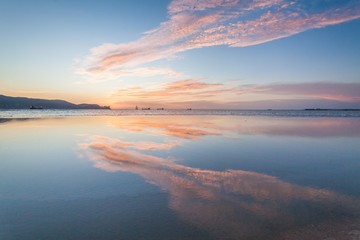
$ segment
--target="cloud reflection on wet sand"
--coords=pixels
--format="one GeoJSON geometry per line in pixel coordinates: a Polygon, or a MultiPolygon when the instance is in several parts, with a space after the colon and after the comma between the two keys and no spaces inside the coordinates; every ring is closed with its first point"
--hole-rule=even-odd
{"type": "MultiPolygon", "coordinates": [[[[178,164],[171,158],[163,158],[140,152],[143,147],[136,147],[137,143],[120,141],[106,137],[90,137],[88,142],[80,145],[81,149],[94,161],[95,167],[111,172],[123,171],[135,173],[169,193],[169,206],[182,218],[198,227],[206,229],[219,239],[298,239],[325,239],[325,237],[338,237],[335,239],[351,239],[350,229],[355,228],[360,229],[360,200],[326,190],[290,184],[272,176],[253,172],[237,170],[219,171],[206,170],[188,167],[178,164]],[[346,235],[338,233],[346,231],[346,235]]],[[[161,142],[153,145],[163,146],[161,142]]]]}
{"type": "Polygon", "coordinates": [[[139,132],[143,131],[153,133],[157,135],[170,136],[178,138],[195,140],[207,136],[221,135],[231,137],[238,137],[242,135],[256,135],[279,136],[306,137],[313,138],[336,137],[360,137],[360,122],[358,119],[322,118],[301,118],[249,117],[213,116],[210,118],[206,116],[201,116],[181,117],[177,116],[173,117],[169,116],[165,118],[162,116],[139,116],[135,117],[131,116],[119,119],[115,118],[109,119],[112,126],[125,130],[133,132],[139,132]]]}
{"type": "MultiPolygon", "coordinates": [[[[211,118],[204,116],[132,116],[110,117],[98,117],[92,120],[97,122],[100,118],[105,119],[108,124],[112,127],[131,132],[147,132],[157,135],[173,137],[183,139],[196,140],[208,136],[242,137],[241,135],[289,136],[294,137],[324,138],[325,137],[360,137],[360,123],[359,119],[353,118],[298,118],[239,116],[211,116],[211,118]]],[[[58,120],[63,122],[67,119],[34,119],[2,119],[0,125],[15,124],[19,121],[27,124],[23,126],[37,127],[42,126],[37,122],[42,121],[43,126],[58,124],[58,120]]],[[[82,118],[77,120],[84,126],[82,118]]],[[[76,122],[73,118],[70,122],[76,122]]]]}

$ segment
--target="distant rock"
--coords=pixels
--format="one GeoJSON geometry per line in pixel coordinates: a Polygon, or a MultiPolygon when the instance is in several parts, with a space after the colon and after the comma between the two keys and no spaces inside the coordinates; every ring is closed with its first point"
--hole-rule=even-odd
{"type": "Polygon", "coordinates": [[[110,106],[100,106],[96,104],[75,104],[62,100],[55,100],[39,99],[20,97],[12,97],[1,95],[0,96],[0,109],[29,109],[32,105],[34,110],[35,108],[42,109],[110,109],[110,106]]]}

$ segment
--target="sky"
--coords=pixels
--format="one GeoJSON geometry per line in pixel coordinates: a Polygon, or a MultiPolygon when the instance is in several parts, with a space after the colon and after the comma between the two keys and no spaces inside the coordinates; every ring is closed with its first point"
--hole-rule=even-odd
{"type": "Polygon", "coordinates": [[[55,99],[62,99],[76,103],[97,103],[101,105],[109,105],[114,109],[119,108],[150,107],[220,109],[269,109],[338,108],[360,108],[360,0],[158,0],[154,1],[112,0],[93,1],[47,0],[0,0],[0,95],[55,99]]]}

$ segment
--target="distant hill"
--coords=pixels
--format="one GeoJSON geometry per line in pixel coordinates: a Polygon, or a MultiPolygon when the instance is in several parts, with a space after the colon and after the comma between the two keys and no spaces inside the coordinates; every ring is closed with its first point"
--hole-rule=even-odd
{"type": "Polygon", "coordinates": [[[96,104],[75,104],[62,100],[55,100],[39,99],[20,97],[12,97],[1,95],[0,96],[0,109],[29,109],[31,105],[32,106],[36,108],[51,109],[110,109],[110,107],[108,106],[100,106],[96,104]]]}

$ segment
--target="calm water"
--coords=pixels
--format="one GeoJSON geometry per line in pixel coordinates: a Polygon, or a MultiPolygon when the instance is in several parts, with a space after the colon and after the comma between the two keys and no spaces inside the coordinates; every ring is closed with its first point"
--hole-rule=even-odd
{"type": "Polygon", "coordinates": [[[230,115],[239,116],[265,116],[288,117],[351,117],[360,118],[360,110],[344,111],[339,110],[323,111],[288,110],[173,110],[169,109],[161,110],[56,110],[52,109],[36,110],[25,109],[15,110],[0,110],[0,118],[35,118],[54,117],[77,116],[113,116],[156,115],[215,115],[226,116],[230,115]]]}
{"type": "Polygon", "coordinates": [[[17,239],[189,239],[348,239],[360,239],[360,119],[356,112],[324,113],[332,116],[282,113],[265,116],[261,114],[212,114],[146,115],[122,114],[118,111],[108,111],[108,116],[95,116],[87,111],[70,114],[66,111],[46,115],[43,111],[31,111],[30,118],[24,118],[23,111],[0,111],[0,130],[0,240],[17,239]]]}

